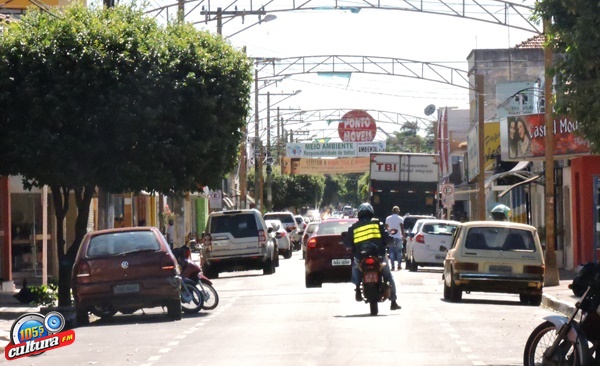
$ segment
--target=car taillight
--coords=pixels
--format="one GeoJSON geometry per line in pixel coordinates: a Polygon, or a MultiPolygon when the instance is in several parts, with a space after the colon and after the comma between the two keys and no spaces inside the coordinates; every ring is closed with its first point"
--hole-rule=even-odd
{"type": "Polygon", "coordinates": [[[423,244],[425,244],[424,236],[423,234],[419,234],[417,235],[416,235],[414,239],[416,243],[417,242],[423,244]]]}
{"type": "Polygon", "coordinates": [[[454,266],[456,270],[473,271],[478,271],[478,265],[477,263],[465,262],[456,262],[454,265],[454,266]]]}
{"type": "Polygon", "coordinates": [[[523,273],[533,274],[537,274],[542,275],[545,273],[545,266],[529,265],[525,265],[523,268],[523,273]]]}
{"type": "Polygon", "coordinates": [[[258,239],[259,247],[266,247],[267,243],[265,232],[264,230],[258,230],[258,239]]]}
{"type": "Polygon", "coordinates": [[[316,238],[312,238],[308,241],[307,245],[307,249],[314,249],[316,248],[316,244],[317,242],[316,238]]]}
{"type": "Polygon", "coordinates": [[[165,253],[165,254],[161,259],[160,263],[161,267],[161,269],[166,270],[171,270],[175,269],[176,264],[173,260],[172,256],[171,256],[167,253],[165,253]]]}
{"type": "Polygon", "coordinates": [[[307,226],[307,224],[305,223],[303,223],[303,230],[305,230],[307,226]]]}
{"type": "Polygon", "coordinates": [[[370,265],[376,264],[375,263],[375,262],[374,258],[370,257],[365,259],[365,264],[370,265]]]}
{"type": "Polygon", "coordinates": [[[83,261],[78,264],[76,271],[76,274],[78,282],[83,283],[89,282],[90,272],[90,267],[88,262],[84,261],[83,261]]]}
{"type": "Polygon", "coordinates": [[[209,252],[212,251],[212,239],[210,234],[205,234],[202,239],[204,248],[209,252]]]}

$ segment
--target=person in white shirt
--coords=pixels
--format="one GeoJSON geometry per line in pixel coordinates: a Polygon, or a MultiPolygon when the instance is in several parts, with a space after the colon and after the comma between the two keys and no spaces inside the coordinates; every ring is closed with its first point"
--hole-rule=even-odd
{"type": "Polygon", "coordinates": [[[397,262],[397,266],[398,270],[402,270],[402,259],[403,241],[404,231],[403,218],[399,215],[400,211],[398,206],[394,206],[392,209],[392,214],[386,218],[385,223],[385,227],[390,233],[393,238],[393,243],[388,248],[390,258],[391,270],[395,270],[395,262],[397,262]],[[392,235],[393,229],[395,231],[392,235]]]}

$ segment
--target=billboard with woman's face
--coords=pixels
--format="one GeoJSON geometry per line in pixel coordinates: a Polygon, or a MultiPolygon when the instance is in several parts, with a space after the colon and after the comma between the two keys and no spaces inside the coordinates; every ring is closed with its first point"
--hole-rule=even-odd
{"type": "MultiPolygon", "coordinates": [[[[501,157],[503,161],[540,160],[545,158],[545,125],[544,114],[531,114],[527,115],[520,115],[510,116],[503,119],[500,126],[501,134],[501,157]]],[[[554,146],[554,156],[560,156],[565,157],[577,155],[585,155],[590,153],[589,142],[577,134],[578,124],[567,117],[557,116],[554,120],[553,126],[554,146]]]]}

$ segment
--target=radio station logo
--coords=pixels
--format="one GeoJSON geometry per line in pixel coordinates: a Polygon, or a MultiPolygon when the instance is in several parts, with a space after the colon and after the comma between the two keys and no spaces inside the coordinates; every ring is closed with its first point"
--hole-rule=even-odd
{"type": "Polygon", "coordinates": [[[38,313],[28,313],[21,316],[13,323],[10,333],[10,342],[5,349],[5,359],[12,360],[28,356],[38,355],[47,351],[72,344],[75,340],[75,332],[71,330],[62,331],[65,325],[65,320],[62,314],[58,312],[49,312],[46,316],[38,313]]]}

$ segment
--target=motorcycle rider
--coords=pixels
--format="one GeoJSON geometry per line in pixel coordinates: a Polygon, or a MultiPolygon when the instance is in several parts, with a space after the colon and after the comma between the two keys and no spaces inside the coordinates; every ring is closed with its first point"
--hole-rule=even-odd
{"type": "Polygon", "coordinates": [[[396,289],[395,284],[386,256],[386,247],[388,242],[392,242],[394,240],[385,229],[383,223],[374,217],[374,208],[368,203],[362,203],[358,209],[358,221],[349,228],[348,233],[344,238],[344,245],[349,248],[352,248],[354,258],[352,268],[352,281],[356,286],[356,301],[362,301],[362,296],[360,288],[361,274],[359,267],[360,259],[360,248],[362,244],[369,242],[376,244],[378,249],[379,255],[385,264],[382,269],[382,275],[385,281],[389,282],[391,289],[391,310],[397,310],[402,308],[397,303],[396,289]]]}

